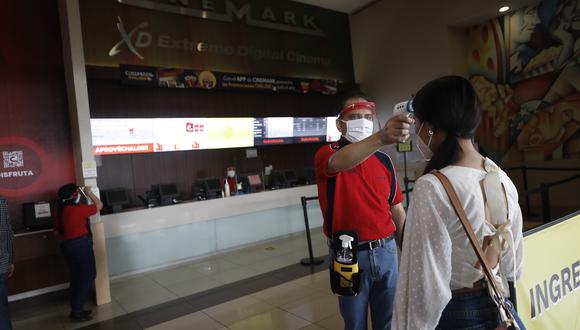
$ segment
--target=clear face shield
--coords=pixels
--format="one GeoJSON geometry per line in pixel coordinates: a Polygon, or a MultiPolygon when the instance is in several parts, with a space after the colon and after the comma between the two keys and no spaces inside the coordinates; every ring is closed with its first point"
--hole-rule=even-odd
{"type": "Polygon", "coordinates": [[[336,123],[342,132],[343,137],[352,143],[358,142],[368,137],[379,130],[381,128],[375,109],[375,105],[373,102],[359,101],[348,105],[342,108],[336,123]]]}

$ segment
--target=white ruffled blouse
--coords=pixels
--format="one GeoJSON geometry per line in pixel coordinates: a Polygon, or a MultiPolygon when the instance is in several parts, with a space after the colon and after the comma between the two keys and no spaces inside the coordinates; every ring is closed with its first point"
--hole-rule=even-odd
{"type": "MultiPolygon", "coordinates": [[[[393,329],[434,329],[438,322],[442,312],[451,298],[451,291],[467,287],[473,287],[473,283],[484,277],[483,272],[475,267],[477,257],[440,181],[432,174],[422,176],[416,181],[407,215],[394,308],[393,329]]],[[[522,215],[518,202],[518,192],[509,177],[490,160],[486,158],[485,165],[486,171],[460,166],[448,166],[440,171],[448,177],[457,193],[478,239],[482,242],[484,236],[492,236],[496,231],[495,227],[485,221],[484,200],[480,184],[489,172],[496,172],[506,191],[509,219],[511,223],[511,239],[513,239],[513,248],[505,249],[501,257],[501,269],[507,280],[514,281],[521,276],[523,263],[522,215]]],[[[492,223],[497,226],[506,221],[494,219],[492,223]]],[[[503,193],[499,191],[503,199],[503,193]]]]}

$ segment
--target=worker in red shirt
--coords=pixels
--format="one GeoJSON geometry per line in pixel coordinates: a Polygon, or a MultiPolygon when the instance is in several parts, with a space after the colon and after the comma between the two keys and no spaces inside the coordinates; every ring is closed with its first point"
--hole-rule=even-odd
{"type": "Polygon", "coordinates": [[[102,209],[103,204],[92,192],[88,186],[83,189],[74,184],[68,184],[63,186],[58,190],[59,204],[58,218],[55,227],[62,236],[61,250],[66,260],[69,269],[70,285],[70,301],[71,311],[69,315],[71,320],[79,322],[91,320],[91,310],[84,310],[84,304],[94,281],[96,276],[96,267],[89,217],[102,209]],[[80,204],[82,195],[86,196],[87,203],[89,199],[93,204],[80,204]]]}
{"type": "MultiPolygon", "coordinates": [[[[373,124],[376,120],[375,104],[361,93],[348,95],[341,104],[336,126],[342,135],[338,142],[320,147],[315,156],[315,167],[320,205],[324,220],[323,230],[329,239],[333,239],[333,234],[340,230],[355,231],[358,236],[358,265],[361,277],[358,296],[339,296],[340,311],[345,323],[345,329],[367,329],[367,311],[370,305],[372,329],[390,329],[396,283],[398,275],[397,245],[394,239],[395,233],[400,237],[405,218],[405,211],[401,203],[403,198],[396,176],[394,165],[387,154],[379,150],[382,146],[405,141],[409,136],[409,130],[413,120],[403,115],[391,118],[384,127],[374,130],[373,124]]],[[[338,247],[334,248],[329,240],[331,258],[338,247]]]]}

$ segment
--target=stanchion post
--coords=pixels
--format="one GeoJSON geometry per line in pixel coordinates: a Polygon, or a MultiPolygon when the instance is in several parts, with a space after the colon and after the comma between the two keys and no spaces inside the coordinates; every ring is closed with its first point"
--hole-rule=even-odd
{"type": "Polygon", "coordinates": [[[305,196],[301,196],[301,203],[302,205],[305,224],[309,256],[310,257],[301,259],[300,264],[310,266],[321,264],[325,261],[321,258],[314,258],[313,253],[311,239],[309,223],[307,211],[307,200],[305,196]]]}
{"type": "Polygon", "coordinates": [[[521,166],[521,167],[524,183],[525,194],[526,212],[529,217],[531,214],[530,203],[528,191],[528,185],[527,172],[527,168],[525,165],[521,166]]]}
{"type": "Polygon", "coordinates": [[[404,177],[405,193],[406,205],[404,206],[408,207],[409,205],[409,181],[407,173],[407,160],[406,153],[403,153],[404,161],[404,172],[405,176],[404,177]]]}
{"type": "Polygon", "coordinates": [[[542,211],[543,217],[543,221],[544,223],[548,223],[551,219],[549,190],[550,186],[546,184],[542,184],[540,185],[541,191],[542,211]]]}

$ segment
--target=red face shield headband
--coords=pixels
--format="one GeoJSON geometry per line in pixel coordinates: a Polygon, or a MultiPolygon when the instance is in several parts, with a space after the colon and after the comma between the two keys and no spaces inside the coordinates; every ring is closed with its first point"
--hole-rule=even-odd
{"type": "Polygon", "coordinates": [[[373,102],[362,101],[360,102],[356,102],[348,105],[342,108],[339,114],[339,116],[341,116],[349,112],[361,109],[366,109],[371,110],[375,115],[375,103],[373,102]]]}

